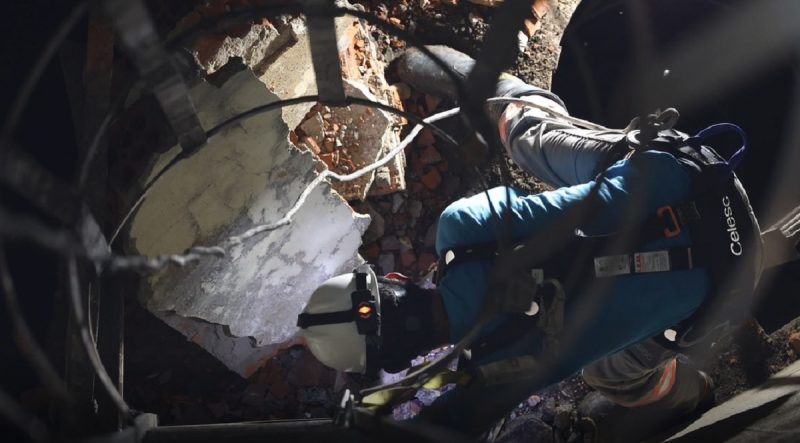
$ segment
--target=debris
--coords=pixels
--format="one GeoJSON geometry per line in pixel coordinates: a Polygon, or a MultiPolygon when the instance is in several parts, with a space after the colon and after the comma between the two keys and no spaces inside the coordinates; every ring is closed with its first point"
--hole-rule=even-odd
{"type": "Polygon", "coordinates": [[[435,224],[430,225],[427,230],[424,236],[423,242],[425,247],[430,248],[435,246],[436,235],[438,223],[433,223],[435,224]]]}
{"type": "Polygon", "coordinates": [[[533,415],[523,415],[510,419],[506,424],[505,429],[497,438],[494,442],[505,443],[509,443],[523,441],[533,443],[551,443],[555,441],[552,428],[545,422],[533,415]]]}
{"type": "Polygon", "coordinates": [[[416,262],[417,258],[413,250],[414,249],[406,249],[401,254],[401,265],[406,269],[412,268],[412,267],[416,262]]]}
{"type": "Polygon", "coordinates": [[[400,100],[408,100],[411,96],[411,88],[406,84],[401,82],[393,85],[397,93],[400,100]]]}
{"type": "Polygon", "coordinates": [[[432,145],[429,145],[422,148],[419,154],[419,158],[422,163],[428,165],[436,163],[442,161],[442,157],[438,150],[432,145]]]}
{"type": "Polygon", "coordinates": [[[402,245],[400,241],[397,236],[393,235],[389,235],[381,239],[381,249],[384,251],[393,251],[400,250],[402,245]]]}
{"type": "Polygon", "coordinates": [[[378,259],[378,265],[383,273],[387,273],[395,271],[395,258],[393,253],[382,253],[378,259]]]}
{"type": "Polygon", "coordinates": [[[440,173],[436,168],[431,168],[426,174],[421,177],[422,183],[429,189],[433,190],[437,188],[441,184],[442,178],[440,173]]]}
{"type": "Polygon", "coordinates": [[[418,200],[411,200],[409,204],[408,205],[408,212],[411,216],[413,218],[419,218],[422,212],[423,207],[422,203],[418,200]]]}
{"type": "Polygon", "coordinates": [[[377,242],[373,242],[366,247],[362,249],[362,254],[365,259],[370,262],[375,262],[378,258],[381,252],[380,246],[377,242]]]}
{"type": "Polygon", "coordinates": [[[428,252],[424,252],[419,256],[418,263],[418,268],[421,273],[427,272],[431,267],[433,265],[437,262],[437,257],[433,254],[428,252]]]}
{"type": "Polygon", "coordinates": [[[792,349],[798,357],[799,355],[800,357],[800,331],[791,334],[788,338],[788,342],[792,349]]]}
{"type": "Polygon", "coordinates": [[[195,45],[194,56],[199,66],[209,74],[216,72],[232,58],[237,57],[241,58],[245,65],[254,69],[268,57],[278,51],[288,42],[286,38],[281,38],[278,30],[266,20],[259,23],[252,24],[243,35],[209,34],[199,37],[195,45]]]}
{"type": "Polygon", "coordinates": [[[425,105],[426,109],[429,113],[433,113],[436,109],[441,101],[441,99],[437,97],[427,94],[425,94],[425,105]]]}
{"type": "Polygon", "coordinates": [[[562,404],[556,408],[553,424],[555,428],[563,431],[569,429],[571,423],[571,419],[573,411],[573,407],[566,404],[562,404]]]}
{"type": "Polygon", "coordinates": [[[397,213],[403,205],[404,205],[405,201],[404,197],[401,194],[397,193],[392,196],[392,213],[397,213]]]}
{"type": "Polygon", "coordinates": [[[384,236],[385,230],[385,219],[372,205],[367,202],[365,202],[362,207],[371,218],[371,223],[363,235],[362,239],[365,244],[374,242],[384,236]]]}
{"type": "Polygon", "coordinates": [[[429,129],[425,128],[421,130],[415,141],[416,146],[422,147],[434,144],[436,140],[432,133],[429,129]]]}

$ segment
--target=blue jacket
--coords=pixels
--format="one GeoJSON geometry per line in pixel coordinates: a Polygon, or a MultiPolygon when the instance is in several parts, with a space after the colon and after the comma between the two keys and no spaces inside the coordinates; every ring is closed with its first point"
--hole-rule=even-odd
{"type": "MultiPolygon", "coordinates": [[[[653,336],[691,315],[702,303],[710,287],[710,278],[703,269],[612,277],[610,288],[599,309],[589,320],[575,320],[580,312],[567,300],[565,327],[578,332],[578,340],[566,350],[567,356],[550,381],[555,382],[574,373],[589,363],[653,336]]],[[[588,235],[610,234],[616,231],[626,211],[635,211],[634,216],[643,220],[652,216],[660,206],[681,204],[690,200],[690,179],[688,173],[670,153],[648,151],[614,164],[607,171],[600,188],[602,207],[582,229],[588,235]],[[630,202],[640,198],[643,204],[635,208],[630,202]]],[[[528,196],[516,189],[510,189],[511,199],[506,203],[506,188],[500,187],[490,190],[491,203],[500,214],[511,208],[513,237],[521,240],[529,237],[560,216],[570,207],[585,198],[595,184],[591,182],[528,196]]],[[[492,263],[487,260],[460,264],[450,268],[438,286],[448,315],[452,342],[457,342],[467,333],[477,318],[487,296],[488,276],[492,263]]],[[[485,194],[479,194],[455,202],[446,208],[439,219],[436,249],[440,256],[452,248],[496,241],[496,223],[485,194]]],[[[439,401],[449,403],[447,417],[436,419],[456,428],[477,411],[474,398],[466,402],[457,389],[442,396],[439,401]]],[[[474,364],[481,364],[518,354],[536,354],[539,350],[538,340],[530,343],[517,343],[474,364]]],[[[690,245],[689,233],[683,232],[676,237],[659,239],[636,249],[640,251],[656,250],[690,245]]],[[[486,333],[505,320],[499,317],[485,328],[486,333]]],[[[520,401],[532,393],[522,392],[520,401]]]]}

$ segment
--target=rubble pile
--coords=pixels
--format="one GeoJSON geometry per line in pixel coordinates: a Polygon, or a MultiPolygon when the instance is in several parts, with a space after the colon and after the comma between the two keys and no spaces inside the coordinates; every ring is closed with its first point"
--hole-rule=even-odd
{"type": "MultiPolygon", "coordinates": [[[[376,265],[379,271],[384,273],[396,271],[417,279],[427,274],[437,259],[435,252],[436,225],[439,215],[448,203],[459,197],[462,181],[459,172],[450,170],[450,164],[439,150],[436,139],[429,129],[423,129],[406,151],[407,169],[406,178],[408,182],[406,192],[398,192],[388,196],[374,198],[355,204],[356,209],[371,216],[373,221],[364,236],[360,253],[367,261],[376,265]]],[[[439,104],[439,99],[409,90],[405,84],[397,84],[396,89],[406,91],[404,103],[407,110],[423,118],[435,112],[439,104]]]]}

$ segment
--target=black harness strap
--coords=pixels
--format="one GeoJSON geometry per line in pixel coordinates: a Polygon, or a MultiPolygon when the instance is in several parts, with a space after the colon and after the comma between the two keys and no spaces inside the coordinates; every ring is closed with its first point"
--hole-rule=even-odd
{"type": "Polygon", "coordinates": [[[347,323],[355,320],[355,313],[352,309],[344,311],[338,311],[322,313],[316,313],[312,314],[308,313],[302,313],[298,315],[297,327],[305,329],[309,327],[330,324],[347,323]]]}

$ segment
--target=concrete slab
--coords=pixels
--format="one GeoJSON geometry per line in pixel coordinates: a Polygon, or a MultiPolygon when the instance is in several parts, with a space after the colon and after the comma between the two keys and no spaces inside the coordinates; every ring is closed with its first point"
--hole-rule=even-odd
{"type": "MultiPolygon", "coordinates": [[[[275,345],[293,338],[297,315],[316,286],[332,276],[349,271],[360,262],[357,252],[363,233],[369,224],[369,217],[355,213],[339,195],[325,183],[315,189],[289,226],[256,237],[233,249],[225,259],[209,259],[185,269],[167,269],[149,277],[141,296],[148,309],[157,313],[170,313],[224,326],[226,334],[210,332],[232,349],[222,352],[216,340],[195,340],[238,373],[250,365],[254,347],[275,345]],[[248,348],[237,337],[253,337],[248,348]]],[[[180,253],[193,244],[212,245],[228,236],[240,233],[256,224],[273,222],[285,214],[315,175],[313,155],[296,150],[288,140],[288,127],[279,109],[246,120],[216,136],[191,157],[179,163],[156,184],[132,221],[129,236],[132,252],[148,255],[180,253]]],[[[204,81],[190,91],[203,127],[207,129],[241,112],[278,100],[248,69],[234,75],[218,88],[204,81]]],[[[186,336],[198,336],[183,322],[167,321],[174,326],[180,324],[186,336]]]]}

